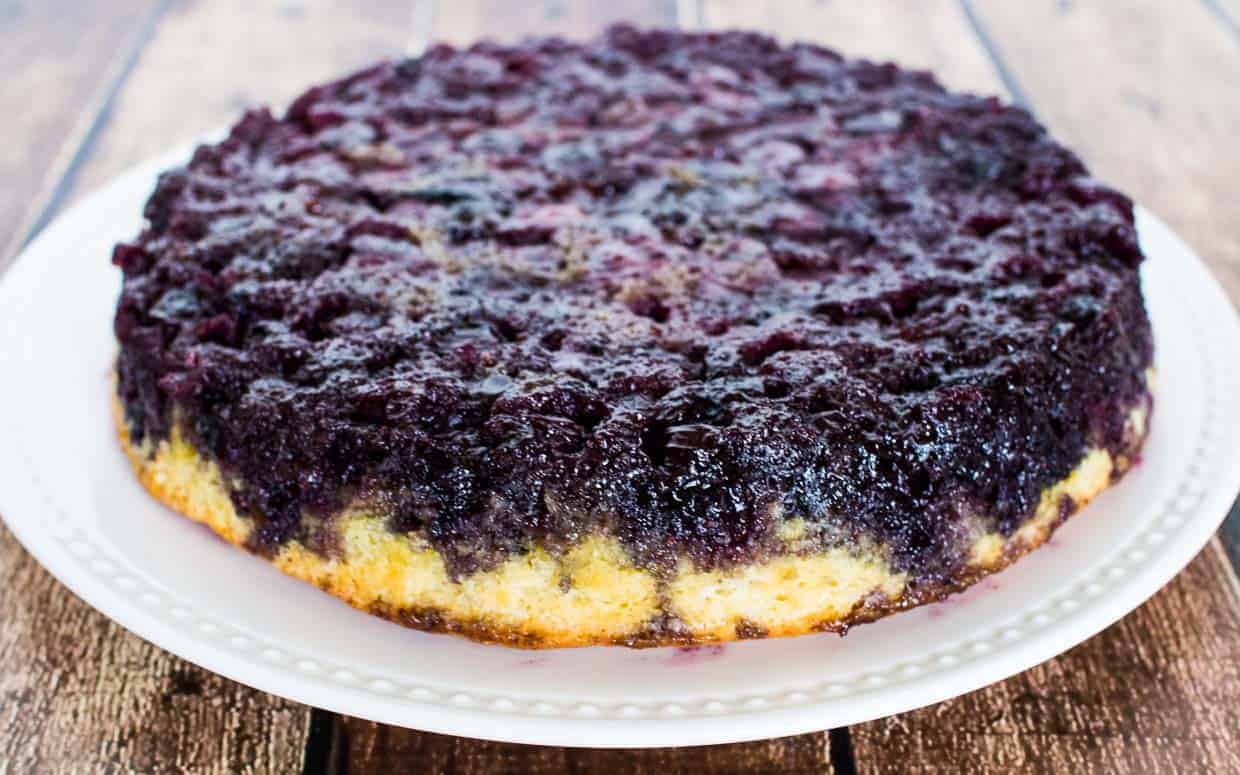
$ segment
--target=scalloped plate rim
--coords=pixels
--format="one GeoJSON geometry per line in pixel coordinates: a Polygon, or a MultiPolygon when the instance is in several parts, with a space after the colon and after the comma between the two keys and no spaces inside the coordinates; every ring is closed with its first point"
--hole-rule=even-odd
{"type": "MultiPolygon", "coordinates": [[[[921,707],[972,691],[1035,666],[1094,635],[1140,605],[1178,573],[1210,539],[1240,487],[1240,452],[1225,453],[1220,445],[1218,455],[1228,454],[1183,527],[1150,551],[1153,559],[1074,611],[980,657],[951,666],[926,670],[918,676],[840,698],[765,703],[764,707],[715,713],[701,712],[679,716],[638,709],[639,718],[540,716],[537,711],[519,713],[482,706],[476,698],[464,707],[451,699],[421,700],[298,672],[293,668],[262,661],[155,614],[115,586],[102,584],[33,514],[55,506],[54,497],[14,478],[0,487],[0,512],[15,535],[50,572],[83,600],[139,636],[206,669],[273,694],[345,714],[427,731],[520,743],[607,747],[637,747],[735,742],[802,733],[851,724],[921,707]]],[[[113,200],[149,184],[156,172],[189,155],[185,146],[133,168],[56,219],[22,253],[0,280],[0,309],[14,303],[14,289],[43,278],[35,263],[67,230],[113,200]]],[[[1197,294],[1193,311],[1183,304],[1182,315],[1207,318],[1215,326],[1209,336],[1230,355],[1240,354],[1240,323],[1228,299],[1193,252],[1157,218],[1138,207],[1142,241],[1160,245],[1159,250],[1180,255],[1151,256],[1151,260],[1180,260],[1185,268],[1183,286],[1197,294]]],[[[1207,364],[1212,378],[1240,387],[1234,357],[1207,364]]],[[[20,340],[14,332],[20,320],[20,305],[17,316],[7,315],[8,338],[0,330],[0,364],[15,358],[10,348],[20,340]]],[[[6,463],[22,463],[12,443],[0,451],[6,463]]],[[[1225,419],[1224,428],[1236,426],[1234,409],[1225,419]]],[[[6,419],[7,406],[0,409],[0,420],[6,419]]],[[[1129,476],[1145,474],[1140,467],[1129,476]]]]}

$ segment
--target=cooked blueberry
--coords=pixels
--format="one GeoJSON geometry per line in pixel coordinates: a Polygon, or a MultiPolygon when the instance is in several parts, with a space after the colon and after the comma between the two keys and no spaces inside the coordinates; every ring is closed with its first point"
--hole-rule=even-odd
{"type": "Polygon", "coordinates": [[[1010,531],[1030,516],[1043,489],[1067,476],[1089,447],[1126,450],[1125,411],[1144,400],[1153,344],[1137,278],[1140,257],[1129,199],[1097,181],[1025,111],[985,98],[947,92],[928,76],[751,34],[644,31],[622,26],[589,43],[536,40],[464,50],[436,46],[422,59],[383,64],[306,92],[282,118],[252,110],[223,142],[200,148],[188,166],[163,174],[145,209],[149,227],[112,254],[125,279],[116,315],[119,391],[133,433],[159,441],[177,424],[226,473],[236,506],[259,525],[254,541],[265,550],[303,534],[303,517],[338,509],[358,495],[372,496],[395,530],[418,530],[462,573],[539,542],[555,545],[603,526],[648,567],[669,567],[686,554],[705,568],[744,561],[772,548],[775,519],[801,517],[841,542],[862,536],[890,547],[896,565],[925,580],[959,562],[963,514],[991,530],[1010,531]]]}

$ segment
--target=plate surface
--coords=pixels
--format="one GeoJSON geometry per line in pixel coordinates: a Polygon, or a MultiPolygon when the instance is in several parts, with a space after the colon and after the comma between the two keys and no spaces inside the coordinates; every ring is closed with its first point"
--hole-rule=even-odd
{"type": "Polygon", "coordinates": [[[111,368],[115,350],[110,318],[121,278],[108,262],[112,244],[138,233],[143,204],[158,171],[188,156],[184,149],[136,168],[62,216],[28,247],[0,287],[0,513],[23,544],[62,582],[93,606],[143,638],[215,672],[272,693],[347,714],[430,731],[525,743],[595,746],[652,746],[718,743],[787,735],[855,723],[937,702],[1013,675],[1072,647],[1135,608],[1175,575],[1210,538],[1240,487],[1240,372],[1240,324],[1229,301],[1191,250],[1154,216],[1139,211],[1140,238],[1149,258],[1142,278],[1155,328],[1159,376],[1152,429],[1142,461],[1126,478],[1058,531],[1048,545],[961,595],[854,629],[846,638],[825,635],[693,649],[630,650],[611,648],[526,652],[411,631],[359,612],[232,547],[153,501],[137,483],[115,440],[110,415],[111,368]]]}

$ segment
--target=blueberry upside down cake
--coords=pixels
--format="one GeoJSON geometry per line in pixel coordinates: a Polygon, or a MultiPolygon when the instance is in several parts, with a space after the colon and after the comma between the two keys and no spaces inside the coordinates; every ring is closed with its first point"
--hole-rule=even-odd
{"type": "Polygon", "coordinates": [[[145,208],[145,230],[113,252],[125,278],[115,317],[117,416],[121,440],[142,482],[156,498],[289,573],[365,610],[415,628],[528,647],[682,644],[838,630],[956,592],[1028,552],[1134,464],[1149,420],[1152,341],[1137,274],[1141,258],[1129,199],[1097,181],[1023,109],[943,89],[931,75],[739,32],[695,34],[617,26],[588,43],[536,38],[512,45],[435,46],[419,58],[383,63],[304,93],[281,116],[250,110],[221,142],[200,146],[186,166],[163,173],[145,208]]]}

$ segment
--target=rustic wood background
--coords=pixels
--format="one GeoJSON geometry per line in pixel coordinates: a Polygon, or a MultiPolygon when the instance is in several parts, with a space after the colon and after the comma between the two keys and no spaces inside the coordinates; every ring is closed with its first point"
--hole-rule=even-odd
{"type": "MultiPolygon", "coordinates": [[[[651,23],[764,28],[782,36],[822,41],[850,53],[932,68],[952,87],[1005,95],[1027,106],[1106,177],[1158,212],[1201,252],[1232,297],[1240,302],[1240,148],[1240,0],[877,0],[535,0],[528,2],[485,0],[0,0],[0,109],[7,127],[0,151],[0,267],[65,206],[133,163],[233,119],[246,104],[282,104],[306,85],[376,59],[416,50],[430,38],[461,42],[483,35],[510,37],[538,31],[583,36],[623,16],[651,23]]],[[[749,744],[645,751],[570,750],[480,742],[387,727],[298,705],[215,676],[141,641],[86,606],[50,577],[0,526],[0,773],[89,772],[636,772],[641,773],[983,771],[1094,772],[1240,772],[1240,586],[1235,575],[1240,519],[1235,517],[1173,583],[1118,624],[1059,658],[990,688],[922,710],[845,729],[749,744]]]]}

